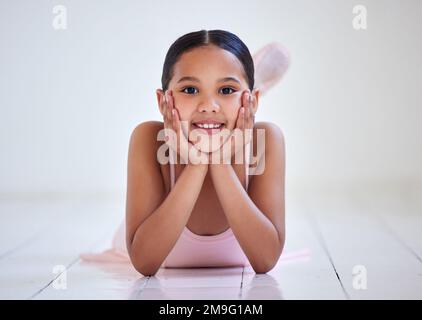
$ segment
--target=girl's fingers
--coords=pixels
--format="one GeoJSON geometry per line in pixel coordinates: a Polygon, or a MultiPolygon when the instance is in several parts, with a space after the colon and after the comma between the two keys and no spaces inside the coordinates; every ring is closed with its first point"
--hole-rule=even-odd
{"type": "Polygon", "coordinates": [[[244,108],[242,105],[239,110],[239,112],[236,122],[236,128],[238,128],[243,129],[244,119],[244,108]]]}
{"type": "Polygon", "coordinates": [[[253,118],[252,113],[253,98],[251,93],[248,89],[247,98],[246,96],[247,101],[246,103],[247,107],[245,110],[245,128],[243,132],[244,132],[244,142],[245,144],[249,143],[251,134],[250,129],[254,128],[253,127],[253,118]]]}
{"type": "Polygon", "coordinates": [[[245,95],[245,113],[244,117],[245,121],[245,128],[247,128],[249,117],[250,97],[249,89],[245,95]]]}
{"type": "MultiPolygon", "coordinates": [[[[167,105],[168,109],[168,113],[170,121],[169,120],[172,129],[176,134],[176,138],[178,141],[177,134],[178,136],[178,131],[176,125],[175,126],[176,119],[175,119],[173,98],[171,94],[171,90],[167,90],[166,95],[167,105]]],[[[177,146],[178,145],[174,146],[177,147],[177,146]]]]}
{"type": "Polygon", "coordinates": [[[239,118],[238,116],[239,123],[237,127],[242,129],[243,130],[244,130],[246,123],[245,123],[247,112],[247,105],[248,107],[247,98],[247,92],[244,92],[242,96],[241,103],[241,107],[239,111],[239,118]]]}
{"type": "Polygon", "coordinates": [[[246,102],[247,107],[245,111],[245,128],[253,128],[254,119],[253,108],[254,102],[254,98],[250,92],[248,92],[247,97],[247,104],[246,102]]]}
{"type": "Polygon", "coordinates": [[[242,105],[246,110],[248,100],[247,99],[247,92],[245,92],[242,98],[242,105]]]}
{"type": "Polygon", "coordinates": [[[169,104],[169,100],[168,91],[165,92],[166,109],[167,114],[170,126],[171,124],[172,126],[172,118],[171,109],[169,104]]]}
{"type": "Polygon", "coordinates": [[[172,122],[174,130],[176,130],[177,134],[179,134],[179,119],[177,110],[174,106],[174,98],[171,91],[169,91],[168,94],[169,107],[172,119],[172,122]]]}
{"type": "Polygon", "coordinates": [[[249,106],[248,95],[246,92],[245,97],[245,105],[244,103],[245,112],[243,116],[244,121],[244,125],[246,125],[248,120],[249,106]]]}
{"type": "Polygon", "coordinates": [[[173,109],[174,106],[172,93],[170,89],[167,93],[168,104],[170,109],[173,109]]]}
{"type": "Polygon", "coordinates": [[[245,128],[245,121],[246,111],[245,107],[242,107],[242,122],[241,129],[244,130],[245,128]]]}
{"type": "Polygon", "coordinates": [[[244,100],[244,106],[243,123],[243,127],[242,129],[244,130],[248,128],[248,122],[249,116],[248,118],[249,112],[249,93],[248,91],[245,95],[244,100]]]}
{"type": "Polygon", "coordinates": [[[167,115],[167,111],[165,101],[164,95],[163,94],[163,99],[162,97],[160,104],[161,102],[161,106],[163,109],[163,113],[164,127],[167,128],[167,120],[168,116],[167,115]]]}
{"type": "Polygon", "coordinates": [[[177,133],[178,135],[179,133],[179,129],[178,116],[177,112],[175,108],[172,108],[171,110],[173,122],[173,126],[175,129],[177,133]]]}
{"type": "Polygon", "coordinates": [[[251,95],[249,95],[248,108],[248,127],[249,129],[252,125],[252,115],[253,117],[252,110],[252,103],[253,99],[251,95]]]}
{"type": "MultiPolygon", "coordinates": [[[[172,122],[173,129],[174,129],[176,133],[177,141],[181,141],[182,138],[183,142],[187,142],[187,141],[183,133],[180,123],[180,118],[178,112],[178,111],[174,106],[174,98],[171,91],[169,91],[168,95],[169,109],[171,114],[172,122]]],[[[178,150],[181,146],[177,146],[178,150]]]]}
{"type": "Polygon", "coordinates": [[[170,130],[172,128],[171,119],[170,109],[169,106],[168,102],[167,91],[164,95],[164,102],[166,110],[166,114],[167,126],[170,130]]]}
{"type": "Polygon", "coordinates": [[[253,112],[253,108],[256,102],[256,101],[254,96],[251,96],[251,101],[250,105],[251,113],[251,123],[253,127],[253,123],[255,119],[255,114],[253,112]]]}
{"type": "Polygon", "coordinates": [[[176,147],[173,145],[175,144],[173,132],[174,132],[173,118],[171,112],[170,103],[170,101],[167,90],[164,95],[165,112],[166,116],[166,123],[165,125],[168,131],[171,131],[167,133],[168,137],[169,146],[172,148],[176,147]]]}
{"type": "Polygon", "coordinates": [[[250,92],[248,94],[248,102],[247,117],[246,116],[247,120],[248,128],[250,125],[252,109],[252,96],[250,92]]]}

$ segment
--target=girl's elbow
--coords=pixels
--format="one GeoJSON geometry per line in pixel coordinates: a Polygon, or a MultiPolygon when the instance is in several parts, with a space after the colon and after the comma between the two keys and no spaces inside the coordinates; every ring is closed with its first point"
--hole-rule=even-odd
{"type": "Polygon", "coordinates": [[[158,271],[160,267],[161,266],[157,266],[157,264],[151,261],[148,261],[148,259],[144,259],[144,257],[140,257],[139,255],[135,256],[129,252],[130,259],[133,266],[138,272],[144,276],[154,276],[158,271]]]}
{"type": "Polygon", "coordinates": [[[264,265],[266,264],[259,264],[261,265],[252,266],[256,274],[264,274],[268,272],[274,268],[275,264],[270,264],[264,265]]]}
{"type": "Polygon", "coordinates": [[[252,265],[253,270],[254,268],[255,273],[266,273],[272,270],[277,264],[282,253],[284,246],[284,240],[283,242],[279,249],[275,255],[273,255],[267,259],[263,259],[254,265],[252,265]]]}
{"type": "Polygon", "coordinates": [[[153,276],[158,272],[159,268],[158,266],[158,268],[154,265],[149,264],[133,263],[132,261],[132,263],[134,267],[138,272],[144,276],[153,276]]]}
{"type": "Polygon", "coordinates": [[[276,259],[272,259],[264,260],[264,259],[258,263],[254,264],[251,263],[251,265],[254,270],[256,274],[266,273],[273,269],[277,263],[278,259],[278,258],[276,259]]]}

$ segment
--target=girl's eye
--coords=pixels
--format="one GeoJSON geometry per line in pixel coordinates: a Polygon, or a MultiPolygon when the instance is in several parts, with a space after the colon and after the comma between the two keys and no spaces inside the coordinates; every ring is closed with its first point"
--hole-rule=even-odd
{"type": "Polygon", "coordinates": [[[194,89],[195,90],[197,89],[193,87],[187,87],[183,89],[182,92],[189,94],[193,94],[195,93],[194,89]],[[191,89],[188,91],[186,90],[191,89]]]}
{"type": "MultiPolygon", "coordinates": [[[[182,89],[182,92],[188,94],[194,94],[198,93],[198,90],[194,87],[184,87],[186,88],[182,89]]],[[[226,95],[234,93],[236,91],[232,88],[228,87],[225,87],[220,90],[224,96],[225,95],[226,95]]]]}
{"type": "Polygon", "coordinates": [[[221,90],[223,94],[230,94],[234,92],[235,92],[235,90],[229,87],[224,87],[226,88],[222,88],[221,90]],[[231,92],[229,91],[230,89],[231,91],[231,92]]]}

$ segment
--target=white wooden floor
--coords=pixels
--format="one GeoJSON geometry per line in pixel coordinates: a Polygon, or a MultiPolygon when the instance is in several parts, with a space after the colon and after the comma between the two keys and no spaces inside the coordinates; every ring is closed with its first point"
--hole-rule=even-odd
{"type": "Polygon", "coordinates": [[[136,272],[128,263],[98,264],[81,262],[78,257],[79,253],[107,247],[114,229],[124,214],[124,203],[87,196],[64,199],[14,198],[0,197],[0,299],[7,299],[422,299],[422,198],[418,192],[378,193],[369,190],[355,193],[337,191],[315,194],[287,194],[286,206],[287,236],[285,254],[308,250],[309,255],[295,260],[281,259],[275,268],[267,274],[256,275],[251,268],[161,269],[155,277],[144,277],[136,272]]]}

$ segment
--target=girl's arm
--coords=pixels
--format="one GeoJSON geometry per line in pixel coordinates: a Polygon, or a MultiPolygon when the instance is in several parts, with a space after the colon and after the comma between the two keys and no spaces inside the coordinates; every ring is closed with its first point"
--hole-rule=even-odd
{"type": "Polygon", "coordinates": [[[276,264],[284,246],[285,238],[285,197],[284,193],[285,163],[284,138],[282,132],[277,126],[265,123],[256,127],[263,127],[265,131],[265,166],[262,174],[253,176],[247,193],[238,178],[231,164],[211,164],[210,169],[210,174],[219,199],[231,228],[256,273],[265,273],[272,269],[276,264]]]}
{"type": "Polygon", "coordinates": [[[128,163],[128,177],[126,211],[126,238],[128,253],[135,268],[143,275],[152,275],[156,273],[173,247],[187,223],[198,197],[208,169],[208,165],[186,165],[177,182],[167,197],[165,191],[159,164],[156,160],[156,143],[157,125],[149,122],[140,125],[134,130],[130,141],[128,163]]]}

